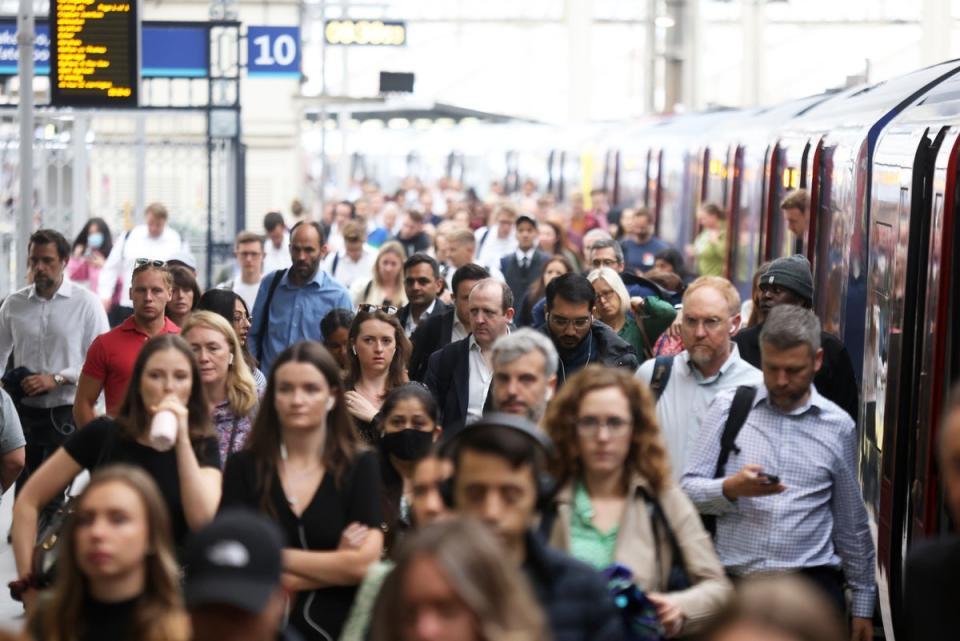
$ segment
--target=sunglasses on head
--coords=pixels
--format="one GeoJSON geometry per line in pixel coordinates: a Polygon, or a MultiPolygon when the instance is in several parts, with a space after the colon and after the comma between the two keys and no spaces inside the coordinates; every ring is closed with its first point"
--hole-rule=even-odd
{"type": "Polygon", "coordinates": [[[166,261],[157,260],[146,258],[136,258],[134,265],[134,272],[148,267],[161,268],[166,267],[166,261]]]}
{"type": "Polygon", "coordinates": [[[377,311],[382,311],[389,315],[397,314],[399,307],[392,305],[359,304],[357,308],[357,312],[368,313],[374,313],[377,311]]]}

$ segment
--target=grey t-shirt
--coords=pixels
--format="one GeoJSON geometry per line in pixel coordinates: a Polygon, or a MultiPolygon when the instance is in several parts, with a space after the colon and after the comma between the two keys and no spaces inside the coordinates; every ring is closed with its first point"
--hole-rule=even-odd
{"type": "Polygon", "coordinates": [[[4,390],[0,389],[0,456],[19,448],[25,446],[25,440],[17,411],[11,398],[4,390]]]}

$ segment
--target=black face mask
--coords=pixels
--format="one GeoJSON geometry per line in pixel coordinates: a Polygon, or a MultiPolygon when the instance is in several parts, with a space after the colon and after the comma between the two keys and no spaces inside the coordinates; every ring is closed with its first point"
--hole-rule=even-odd
{"type": "Polygon", "coordinates": [[[414,429],[404,429],[398,432],[386,433],[381,436],[380,445],[382,451],[393,456],[402,461],[413,461],[427,454],[433,442],[433,433],[414,429]]]}

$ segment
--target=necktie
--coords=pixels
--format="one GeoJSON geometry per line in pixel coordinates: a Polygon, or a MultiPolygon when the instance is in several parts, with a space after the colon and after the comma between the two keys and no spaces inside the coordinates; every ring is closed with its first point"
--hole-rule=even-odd
{"type": "Polygon", "coordinates": [[[521,265],[520,263],[521,270],[526,271],[528,268],[528,258],[524,256],[521,260],[521,265]]]}

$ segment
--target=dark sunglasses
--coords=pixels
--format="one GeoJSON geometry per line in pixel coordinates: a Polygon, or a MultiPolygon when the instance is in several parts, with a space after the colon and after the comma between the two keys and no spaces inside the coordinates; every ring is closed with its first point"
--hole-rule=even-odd
{"type": "Polygon", "coordinates": [[[374,313],[377,311],[382,311],[390,315],[397,314],[399,307],[392,305],[359,304],[357,308],[357,312],[368,313],[374,313]]]}
{"type": "Polygon", "coordinates": [[[163,268],[167,265],[165,261],[149,259],[150,258],[136,258],[134,265],[134,272],[148,267],[163,268]]]}

